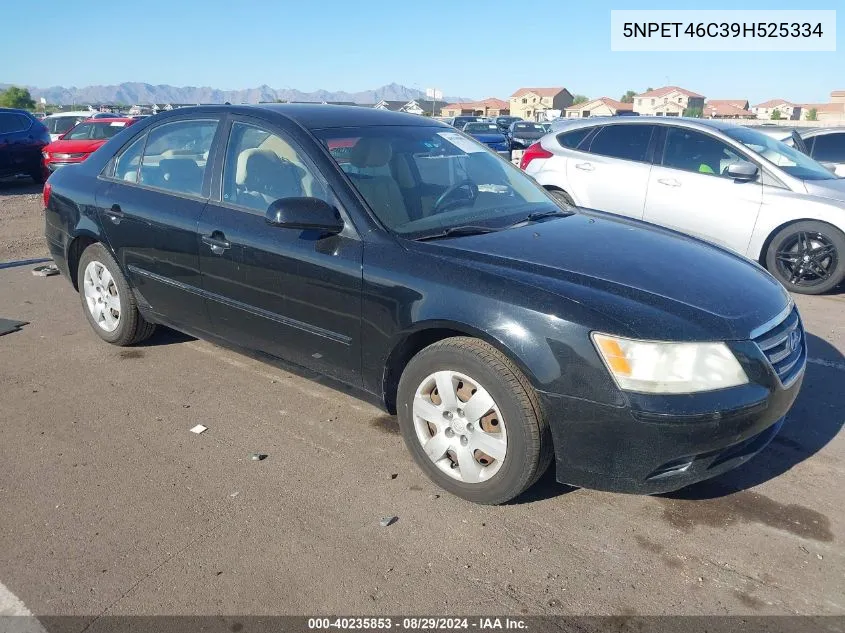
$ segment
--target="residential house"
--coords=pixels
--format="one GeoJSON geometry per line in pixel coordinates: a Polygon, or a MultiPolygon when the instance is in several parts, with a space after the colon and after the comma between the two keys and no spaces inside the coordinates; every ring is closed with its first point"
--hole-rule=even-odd
{"type": "Polygon", "coordinates": [[[573,95],[564,87],[551,87],[549,88],[520,88],[510,96],[510,114],[527,120],[538,121],[546,118],[543,113],[547,110],[563,110],[572,105],[573,95]]]}
{"type": "Polygon", "coordinates": [[[753,119],[757,116],[749,110],[749,102],[746,100],[708,100],[705,104],[702,117],[707,118],[742,119],[753,119]]]}
{"type": "Polygon", "coordinates": [[[402,109],[408,102],[404,101],[386,100],[382,100],[372,106],[375,109],[387,110],[397,112],[402,110],[402,109]]]}
{"type": "Polygon", "coordinates": [[[598,116],[613,116],[620,112],[627,112],[631,111],[633,107],[631,103],[625,103],[606,97],[600,97],[600,98],[570,106],[565,109],[565,118],[584,118],[598,116]]]}
{"type": "Polygon", "coordinates": [[[772,99],[754,106],[752,110],[758,119],[771,120],[774,112],[779,111],[781,119],[790,120],[800,120],[801,116],[801,106],[787,101],[783,99],[772,99]]]}
{"type": "Polygon", "coordinates": [[[443,110],[441,109],[449,104],[444,101],[440,100],[427,100],[423,98],[418,98],[420,99],[413,100],[405,104],[400,111],[418,115],[431,116],[443,110]]]}
{"type": "Polygon", "coordinates": [[[483,116],[492,117],[506,115],[510,113],[508,102],[493,97],[489,97],[479,101],[446,104],[440,109],[441,116],[449,117],[460,116],[483,116]]]}
{"type": "Polygon", "coordinates": [[[694,92],[675,86],[664,86],[634,96],[633,111],[641,115],[664,116],[682,116],[686,109],[699,109],[703,111],[705,101],[705,97],[694,92]]]}
{"type": "Polygon", "coordinates": [[[810,120],[811,112],[815,109],[815,120],[822,122],[836,122],[840,124],[845,124],[845,91],[832,91],[830,102],[826,103],[812,104],[801,104],[802,120],[810,120]]]}

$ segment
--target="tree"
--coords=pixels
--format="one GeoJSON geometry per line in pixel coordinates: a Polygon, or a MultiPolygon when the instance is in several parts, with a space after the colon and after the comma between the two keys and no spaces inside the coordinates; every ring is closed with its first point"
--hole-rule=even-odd
{"type": "Polygon", "coordinates": [[[634,96],[636,95],[635,91],[631,90],[627,90],[620,100],[623,103],[634,103],[634,96]]]}
{"type": "Polygon", "coordinates": [[[817,121],[818,119],[818,112],[816,108],[811,108],[808,113],[807,115],[807,119],[805,120],[812,121],[817,121]]]}
{"type": "Polygon", "coordinates": [[[5,107],[31,110],[35,108],[35,103],[27,89],[13,86],[4,91],[0,91],[0,106],[5,107]]]}
{"type": "Polygon", "coordinates": [[[577,94],[573,96],[573,101],[572,105],[575,105],[588,102],[590,100],[587,96],[579,94],[577,94]]]}
{"type": "Polygon", "coordinates": [[[691,108],[689,107],[684,109],[683,116],[686,117],[701,118],[703,114],[702,108],[698,107],[693,107],[691,108]]]}
{"type": "Polygon", "coordinates": [[[777,109],[775,109],[772,113],[770,119],[773,120],[781,120],[782,118],[781,111],[777,109]]]}
{"type": "Polygon", "coordinates": [[[654,90],[652,87],[648,87],[646,90],[646,92],[650,92],[654,90]]]}

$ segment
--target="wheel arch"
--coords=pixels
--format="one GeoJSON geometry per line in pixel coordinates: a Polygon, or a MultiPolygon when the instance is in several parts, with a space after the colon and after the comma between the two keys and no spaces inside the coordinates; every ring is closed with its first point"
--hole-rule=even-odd
{"type": "Polygon", "coordinates": [[[776,235],[781,231],[789,226],[802,222],[818,222],[829,226],[841,233],[845,233],[843,230],[832,223],[827,221],[809,217],[804,217],[787,220],[771,230],[763,242],[759,251],[753,259],[766,269],[766,259],[768,250],[776,235]]]}
{"type": "Polygon", "coordinates": [[[387,411],[392,414],[396,414],[396,400],[399,381],[404,370],[410,360],[423,349],[437,342],[448,338],[464,336],[478,339],[488,343],[517,365],[532,384],[534,384],[533,373],[521,357],[509,347],[506,342],[497,338],[482,330],[462,322],[447,320],[432,320],[415,324],[411,329],[406,330],[396,337],[385,362],[382,381],[382,400],[387,411]]]}
{"type": "Polygon", "coordinates": [[[78,270],[79,262],[83,252],[91,245],[97,243],[103,243],[102,239],[94,233],[84,232],[76,235],[68,245],[67,254],[67,263],[69,276],[75,290],[79,290],[78,283],[78,270]]]}

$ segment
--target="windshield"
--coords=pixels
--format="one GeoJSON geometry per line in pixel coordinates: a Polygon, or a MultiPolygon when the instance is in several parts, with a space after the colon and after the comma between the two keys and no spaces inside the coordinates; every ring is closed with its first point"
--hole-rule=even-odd
{"type": "Polygon", "coordinates": [[[101,140],[110,138],[118,133],[126,126],[125,122],[116,121],[112,122],[88,122],[79,124],[64,136],[62,140],[101,140]]]}
{"type": "Polygon", "coordinates": [[[47,117],[43,122],[51,134],[62,134],[68,131],[80,121],[84,119],[78,116],[64,116],[62,117],[47,117]]]}
{"type": "Polygon", "coordinates": [[[541,133],[545,131],[545,128],[541,125],[537,123],[518,123],[513,125],[514,132],[539,132],[541,133]]]}
{"type": "Polygon", "coordinates": [[[810,157],[778,140],[749,128],[738,127],[724,130],[727,135],[779,167],[788,174],[803,180],[825,180],[837,178],[836,176],[810,157]]]}
{"type": "Polygon", "coordinates": [[[542,189],[515,167],[474,140],[447,128],[414,126],[385,126],[381,127],[337,128],[314,131],[379,219],[387,228],[405,237],[414,238],[468,224],[498,228],[506,226],[530,213],[559,210],[542,189]]]}
{"type": "Polygon", "coordinates": [[[464,126],[463,131],[470,134],[475,133],[498,133],[498,128],[495,124],[481,123],[469,123],[464,126]]]}

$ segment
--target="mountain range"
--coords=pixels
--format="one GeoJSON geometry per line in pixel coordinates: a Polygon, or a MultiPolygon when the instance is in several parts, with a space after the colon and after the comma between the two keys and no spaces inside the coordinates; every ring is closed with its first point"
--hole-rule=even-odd
{"type": "MultiPolygon", "coordinates": [[[[182,103],[186,104],[205,103],[252,103],[274,101],[349,101],[357,103],[376,103],[382,100],[404,101],[425,98],[425,92],[394,83],[376,89],[357,92],[317,90],[313,92],[305,92],[292,88],[275,89],[266,85],[242,90],[224,90],[208,87],[180,87],[168,85],[154,85],[137,82],[126,82],[115,85],[98,85],[79,88],[58,86],[43,88],[27,86],[34,99],[38,102],[42,97],[50,104],[87,104],[98,103],[123,104],[182,103]]],[[[446,97],[446,101],[452,102],[470,99],[456,97],[446,97]]],[[[0,84],[0,90],[6,88],[9,84],[0,84]]]]}

